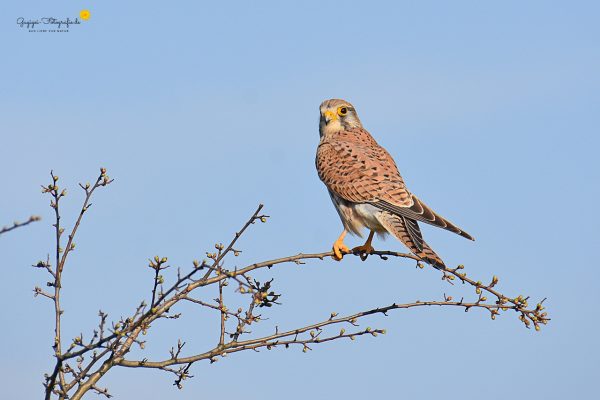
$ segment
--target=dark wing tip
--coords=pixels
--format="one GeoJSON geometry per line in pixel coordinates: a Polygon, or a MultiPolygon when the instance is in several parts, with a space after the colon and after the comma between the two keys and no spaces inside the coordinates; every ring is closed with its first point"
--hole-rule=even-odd
{"type": "Polygon", "coordinates": [[[462,231],[458,234],[461,236],[472,241],[475,241],[475,238],[469,234],[463,231],[462,231]]]}
{"type": "Polygon", "coordinates": [[[475,241],[475,238],[449,221],[437,214],[414,195],[412,195],[414,202],[411,207],[403,207],[392,204],[385,200],[380,200],[371,204],[375,206],[396,215],[423,222],[452,232],[470,240],[475,241]]]}

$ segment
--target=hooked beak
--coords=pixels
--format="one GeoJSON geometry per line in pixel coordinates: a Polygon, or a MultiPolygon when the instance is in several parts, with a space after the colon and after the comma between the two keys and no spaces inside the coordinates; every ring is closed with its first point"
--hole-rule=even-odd
{"type": "Polygon", "coordinates": [[[330,121],[335,120],[337,119],[337,115],[335,114],[331,111],[328,110],[323,113],[324,120],[327,125],[330,121]]]}

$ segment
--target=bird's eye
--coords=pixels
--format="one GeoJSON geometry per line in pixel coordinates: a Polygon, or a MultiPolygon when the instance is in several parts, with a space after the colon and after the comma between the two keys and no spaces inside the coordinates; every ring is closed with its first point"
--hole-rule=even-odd
{"type": "Polygon", "coordinates": [[[338,115],[343,116],[347,115],[348,111],[348,108],[346,107],[339,107],[337,111],[338,113],[338,115]]]}

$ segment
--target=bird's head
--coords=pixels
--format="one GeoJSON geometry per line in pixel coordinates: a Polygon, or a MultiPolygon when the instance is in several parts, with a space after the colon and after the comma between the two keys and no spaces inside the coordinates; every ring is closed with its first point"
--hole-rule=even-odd
{"type": "Polygon", "coordinates": [[[319,128],[321,137],[328,133],[331,133],[352,128],[363,127],[353,105],[345,100],[337,99],[329,99],[320,104],[320,119],[319,128]]]}

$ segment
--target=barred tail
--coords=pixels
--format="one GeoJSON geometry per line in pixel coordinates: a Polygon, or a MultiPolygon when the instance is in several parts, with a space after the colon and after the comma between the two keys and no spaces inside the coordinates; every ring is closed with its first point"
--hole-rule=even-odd
{"type": "Polygon", "coordinates": [[[387,231],[399,240],[414,254],[426,262],[437,268],[446,267],[441,258],[436,254],[422,238],[420,230],[416,221],[384,211],[377,214],[378,220],[387,231]]]}

